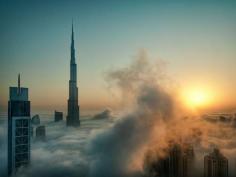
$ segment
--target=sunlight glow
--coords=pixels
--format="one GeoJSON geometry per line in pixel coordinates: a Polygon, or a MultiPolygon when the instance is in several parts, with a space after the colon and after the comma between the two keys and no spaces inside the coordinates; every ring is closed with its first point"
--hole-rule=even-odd
{"type": "Polygon", "coordinates": [[[192,89],[188,91],[185,91],[184,96],[186,98],[184,98],[187,105],[188,106],[196,108],[203,107],[204,107],[208,106],[211,102],[211,95],[207,90],[201,89],[192,89]]]}
{"type": "Polygon", "coordinates": [[[205,93],[201,91],[196,91],[190,94],[192,95],[189,95],[189,99],[190,103],[194,104],[195,105],[202,105],[206,103],[207,101],[207,97],[206,93],[205,93]]]}

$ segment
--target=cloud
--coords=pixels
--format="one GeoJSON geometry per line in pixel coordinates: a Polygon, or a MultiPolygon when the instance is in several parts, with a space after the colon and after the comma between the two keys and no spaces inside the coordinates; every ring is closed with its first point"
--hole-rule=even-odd
{"type": "Polygon", "coordinates": [[[48,177],[58,176],[64,177],[66,176],[71,177],[86,176],[87,172],[87,166],[83,156],[83,147],[82,149],[84,143],[87,130],[84,127],[83,130],[79,130],[71,128],[67,128],[65,122],[51,123],[47,124],[46,129],[46,134],[47,138],[46,141],[37,141],[33,138],[32,143],[31,163],[29,167],[20,169],[17,176],[22,177],[30,177],[28,176],[41,177],[41,176],[48,177]]]}
{"type": "Polygon", "coordinates": [[[159,76],[155,68],[146,57],[147,55],[142,51],[139,57],[130,66],[122,69],[110,72],[107,78],[121,90],[121,95],[125,95],[124,99],[133,97],[133,102],[129,112],[129,113],[121,117],[114,125],[103,132],[95,136],[88,145],[90,154],[96,158],[91,159],[92,168],[90,170],[90,176],[103,177],[129,176],[136,175],[142,175],[143,156],[146,148],[152,139],[152,134],[155,128],[156,124],[160,123],[163,121],[168,121],[173,115],[174,109],[173,104],[174,101],[167,91],[159,84],[160,80],[155,80],[162,77],[161,73],[159,76]]]}

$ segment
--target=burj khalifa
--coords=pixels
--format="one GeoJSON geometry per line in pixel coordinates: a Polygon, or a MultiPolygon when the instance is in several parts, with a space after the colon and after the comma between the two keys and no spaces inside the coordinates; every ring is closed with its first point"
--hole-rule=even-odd
{"type": "Polygon", "coordinates": [[[77,78],[77,65],[75,59],[75,53],[74,42],[74,38],[73,23],[72,25],[71,44],[71,49],[70,68],[70,73],[69,88],[69,92],[68,107],[67,122],[67,126],[72,126],[76,127],[80,125],[80,112],[78,99],[78,95],[77,78]]]}

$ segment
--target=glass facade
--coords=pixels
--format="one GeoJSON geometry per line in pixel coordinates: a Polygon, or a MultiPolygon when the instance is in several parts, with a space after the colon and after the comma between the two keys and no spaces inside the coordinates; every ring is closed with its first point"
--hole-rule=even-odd
{"type": "Polygon", "coordinates": [[[10,93],[13,95],[10,95],[10,99],[8,103],[8,174],[11,175],[15,173],[16,173],[17,169],[21,167],[29,164],[30,160],[30,132],[31,128],[30,123],[30,101],[28,101],[28,89],[24,88],[20,88],[21,90],[22,95],[17,93],[14,93],[18,90],[14,87],[10,87],[10,93]]]}

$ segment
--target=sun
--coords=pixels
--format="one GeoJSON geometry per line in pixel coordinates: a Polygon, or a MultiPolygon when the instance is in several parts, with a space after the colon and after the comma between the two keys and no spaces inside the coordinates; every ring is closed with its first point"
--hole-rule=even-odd
{"type": "Polygon", "coordinates": [[[207,96],[205,92],[201,91],[195,91],[191,93],[190,92],[189,98],[189,102],[193,105],[202,105],[206,104],[207,100],[207,96]]]}
{"type": "Polygon", "coordinates": [[[208,105],[209,105],[211,98],[210,100],[210,95],[206,90],[200,89],[192,89],[194,90],[190,90],[186,92],[185,93],[184,95],[186,104],[191,107],[199,108],[200,107],[204,107],[208,105]]]}

